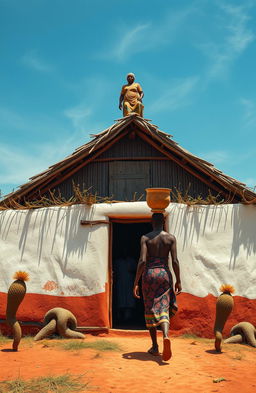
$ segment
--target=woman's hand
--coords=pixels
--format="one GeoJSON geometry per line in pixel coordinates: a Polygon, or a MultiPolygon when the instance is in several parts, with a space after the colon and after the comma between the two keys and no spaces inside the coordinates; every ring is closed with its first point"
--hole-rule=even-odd
{"type": "Polygon", "coordinates": [[[181,283],[180,282],[176,282],[175,285],[175,294],[178,295],[180,294],[182,290],[181,283]]]}
{"type": "Polygon", "coordinates": [[[139,290],[139,286],[138,285],[134,285],[133,292],[134,297],[138,299],[140,299],[139,290]]]}

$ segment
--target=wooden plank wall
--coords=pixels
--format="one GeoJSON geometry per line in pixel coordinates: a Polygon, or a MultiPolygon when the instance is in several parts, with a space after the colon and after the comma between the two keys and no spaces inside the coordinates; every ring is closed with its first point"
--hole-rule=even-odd
{"type": "MultiPolygon", "coordinates": [[[[116,200],[132,200],[136,191],[138,196],[141,195],[146,187],[166,187],[179,190],[184,193],[188,190],[189,195],[196,197],[200,195],[205,198],[209,193],[209,186],[205,184],[174,162],[168,159],[160,152],[137,136],[133,137],[126,136],[102,154],[93,162],[82,168],[70,178],[66,180],[61,184],[57,188],[66,199],[73,195],[73,182],[80,185],[80,188],[89,189],[92,193],[96,193],[101,197],[111,196],[116,200]]],[[[216,195],[217,191],[211,190],[212,194],[216,195]]],[[[145,194],[142,199],[145,200],[145,194]]]]}

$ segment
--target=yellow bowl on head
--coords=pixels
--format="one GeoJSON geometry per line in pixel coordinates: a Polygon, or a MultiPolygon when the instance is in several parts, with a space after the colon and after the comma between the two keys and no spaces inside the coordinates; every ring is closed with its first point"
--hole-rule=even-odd
{"type": "Polygon", "coordinates": [[[161,213],[163,213],[168,206],[170,202],[170,195],[171,189],[167,188],[147,188],[146,191],[146,201],[152,212],[161,213]]]}

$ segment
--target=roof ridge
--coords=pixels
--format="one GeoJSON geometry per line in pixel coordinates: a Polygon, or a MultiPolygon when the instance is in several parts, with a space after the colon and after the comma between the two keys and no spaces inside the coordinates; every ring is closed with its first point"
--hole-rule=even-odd
{"type": "Polygon", "coordinates": [[[208,176],[222,188],[228,187],[227,192],[233,192],[241,196],[241,193],[245,193],[248,198],[255,198],[256,193],[247,188],[245,184],[225,174],[209,162],[200,158],[181,146],[174,140],[172,135],[158,129],[158,126],[151,123],[151,120],[143,118],[134,112],[128,116],[115,120],[112,125],[99,133],[93,135],[91,140],[77,148],[72,153],[65,157],[60,161],[50,166],[45,170],[31,177],[28,182],[20,186],[19,189],[5,196],[3,201],[12,198],[20,198],[34,192],[37,188],[41,186],[43,190],[47,188],[51,189],[55,184],[59,184],[56,178],[64,173],[67,178],[70,171],[74,174],[74,169],[78,167],[77,171],[82,165],[86,165],[101,153],[105,145],[107,148],[114,143],[115,137],[119,140],[122,136],[123,130],[132,123],[139,128],[139,132],[147,138],[147,144],[152,140],[152,145],[158,144],[159,148],[163,148],[170,160],[172,159],[176,160],[177,164],[183,166],[184,170],[191,171],[208,176]],[[190,169],[182,164],[185,160],[190,165],[190,169]]]}

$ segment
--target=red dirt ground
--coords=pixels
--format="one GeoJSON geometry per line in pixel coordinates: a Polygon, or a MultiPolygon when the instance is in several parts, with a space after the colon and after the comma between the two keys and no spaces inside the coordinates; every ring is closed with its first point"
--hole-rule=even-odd
{"type": "MultiPolygon", "coordinates": [[[[173,358],[167,362],[162,362],[160,357],[155,357],[146,353],[150,343],[148,336],[145,332],[138,333],[132,332],[118,333],[112,330],[109,334],[102,334],[98,336],[86,335],[85,342],[100,340],[105,340],[117,343],[123,349],[119,352],[108,351],[102,352],[92,349],[85,349],[77,351],[67,351],[53,346],[55,340],[47,340],[36,342],[25,340],[21,341],[18,353],[10,351],[12,341],[0,345],[0,380],[12,380],[17,378],[28,379],[39,376],[60,375],[67,373],[77,375],[82,375],[81,380],[90,384],[85,392],[118,393],[165,393],[176,392],[183,393],[187,392],[194,393],[222,392],[229,393],[252,393],[256,391],[256,349],[238,344],[234,345],[224,345],[222,354],[217,354],[213,349],[213,340],[179,337],[172,337],[173,358]],[[216,383],[212,382],[222,378],[226,379],[216,383]]],[[[159,338],[161,345],[161,336],[159,338]]]]}

